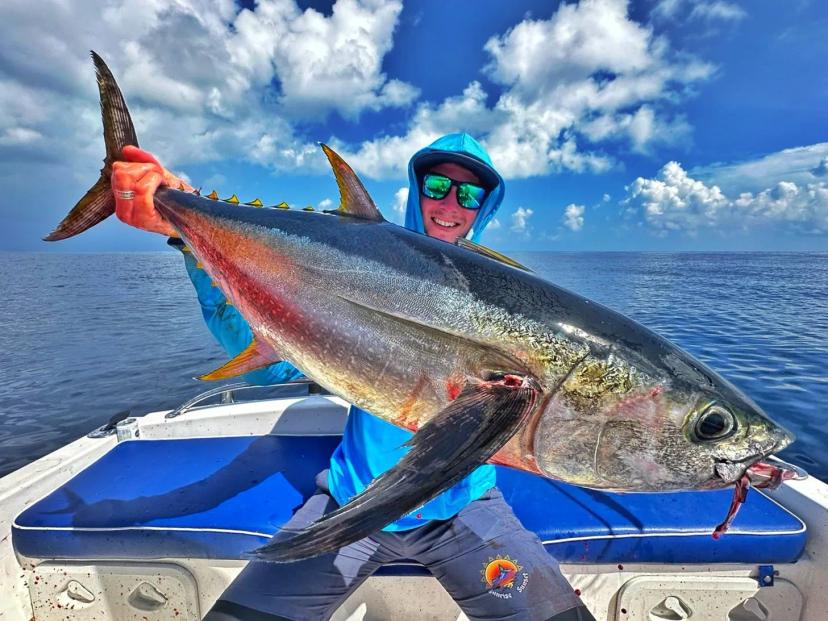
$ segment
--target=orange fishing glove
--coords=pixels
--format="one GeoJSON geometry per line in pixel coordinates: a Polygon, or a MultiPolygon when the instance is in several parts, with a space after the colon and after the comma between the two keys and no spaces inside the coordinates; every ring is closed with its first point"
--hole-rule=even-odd
{"type": "Polygon", "coordinates": [[[123,148],[122,156],[125,161],[114,162],[111,183],[116,205],[116,214],[119,219],[128,224],[147,231],[159,233],[169,236],[178,237],[177,230],[154,208],[153,197],[158,187],[162,185],[185,191],[193,192],[194,188],[162,167],[152,154],[137,147],[128,145],[123,148]],[[133,198],[124,198],[122,192],[129,193],[134,192],[133,198]]]}

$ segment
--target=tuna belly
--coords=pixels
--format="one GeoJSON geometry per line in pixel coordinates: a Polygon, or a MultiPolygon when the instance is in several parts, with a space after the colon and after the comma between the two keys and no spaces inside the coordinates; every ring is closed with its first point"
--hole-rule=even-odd
{"type": "Polygon", "coordinates": [[[304,288],[303,304],[309,311],[298,315],[302,321],[288,321],[278,312],[262,319],[262,331],[283,356],[310,377],[336,394],[397,426],[416,430],[457,396],[468,379],[479,377],[484,369],[493,368],[494,356],[479,346],[415,323],[404,321],[352,304],[321,289],[304,288]]]}

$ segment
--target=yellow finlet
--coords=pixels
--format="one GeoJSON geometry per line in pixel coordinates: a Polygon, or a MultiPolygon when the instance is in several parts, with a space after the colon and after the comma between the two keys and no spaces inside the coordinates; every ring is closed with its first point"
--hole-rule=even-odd
{"type": "Polygon", "coordinates": [[[315,211],[315,208],[313,206],[309,205],[302,209],[303,211],[307,211],[311,212],[315,211]]]}
{"type": "Polygon", "coordinates": [[[232,378],[261,368],[277,362],[280,358],[276,352],[268,345],[254,338],[248,346],[239,354],[221,367],[211,372],[201,376],[197,379],[208,381],[232,378]]]}
{"type": "Polygon", "coordinates": [[[275,208],[282,209],[290,209],[290,208],[287,202],[283,201],[276,205],[275,204],[275,208]]]}
{"type": "Polygon", "coordinates": [[[224,202],[227,202],[233,204],[239,204],[240,201],[235,192],[232,196],[226,199],[223,199],[224,202]]]}
{"type": "Polygon", "coordinates": [[[191,249],[187,246],[185,245],[181,247],[181,252],[186,253],[191,253],[191,249]]]}
{"type": "Polygon", "coordinates": [[[211,287],[218,287],[218,283],[215,281],[211,281],[211,287]]]}
{"type": "Polygon", "coordinates": [[[217,190],[212,190],[212,192],[206,196],[206,198],[214,200],[219,200],[219,197],[216,191],[217,190]]]}
{"type": "Polygon", "coordinates": [[[256,207],[263,207],[263,202],[258,198],[257,198],[252,201],[243,204],[256,207]]]}
{"type": "Polygon", "coordinates": [[[199,261],[197,261],[195,267],[198,269],[203,269],[203,264],[199,261]]]}

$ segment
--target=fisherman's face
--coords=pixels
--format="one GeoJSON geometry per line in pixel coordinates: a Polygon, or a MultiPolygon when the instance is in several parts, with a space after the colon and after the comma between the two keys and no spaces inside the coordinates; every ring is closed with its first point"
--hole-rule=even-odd
{"type": "MultiPolygon", "coordinates": [[[[425,233],[430,236],[451,243],[455,243],[459,237],[465,236],[469,231],[479,210],[461,207],[458,203],[456,193],[458,188],[453,184],[449,192],[441,199],[432,199],[421,193],[420,200],[425,233]]],[[[455,181],[480,184],[480,179],[470,170],[458,164],[451,162],[445,162],[432,167],[426,172],[444,175],[455,181]]]]}

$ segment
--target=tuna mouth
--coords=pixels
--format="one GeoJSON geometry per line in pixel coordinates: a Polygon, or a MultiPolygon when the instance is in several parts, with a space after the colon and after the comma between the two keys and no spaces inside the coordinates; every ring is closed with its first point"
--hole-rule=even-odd
{"type": "Polygon", "coordinates": [[[790,480],[803,480],[809,476],[804,469],[784,461],[773,455],[736,461],[718,461],[714,467],[716,475],[726,484],[736,483],[744,477],[747,477],[751,485],[757,488],[775,489],[785,481],[790,480]]]}
{"type": "Polygon", "coordinates": [[[775,489],[788,480],[801,480],[807,477],[805,471],[772,455],[772,453],[783,449],[793,441],[795,436],[783,429],[778,435],[774,446],[762,454],[736,461],[718,460],[714,467],[715,474],[727,485],[734,484],[733,496],[726,517],[712,532],[713,539],[718,539],[728,530],[740,508],[745,501],[750,487],[762,489],[775,489]]]}
{"type": "Polygon", "coordinates": [[[761,489],[775,489],[787,480],[804,480],[808,475],[803,469],[783,461],[773,456],[769,456],[762,461],[753,462],[734,482],[734,491],[730,506],[724,521],[715,528],[712,534],[714,539],[718,539],[728,530],[740,508],[745,501],[749,490],[751,486],[761,489]]]}
{"type": "Polygon", "coordinates": [[[738,482],[752,465],[759,462],[764,456],[756,456],[737,461],[725,460],[717,460],[714,467],[715,474],[725,485],[729,485],[738,482]]]}
{"type": "MultiPolygon", "coordinates": [[[[715,474],[726,485],[736,483],[745,475],[756,478],[757,483],[762,481],[764,475],[758,474],[763,471],[768,472],[773,468],[768,464],[772,461],[777,464],[781,464],[788,467],[792,472],[797,473],[802,470],[771,455],[784,449],[794,441],[794,435],[780,427],[775,434],[773,445],[767,448],[758,454],[738,460],[717,459],[714,468],[715,474]]],[[[798,474],[791,474],[783,479],[797,478],[798,474]]]]}

